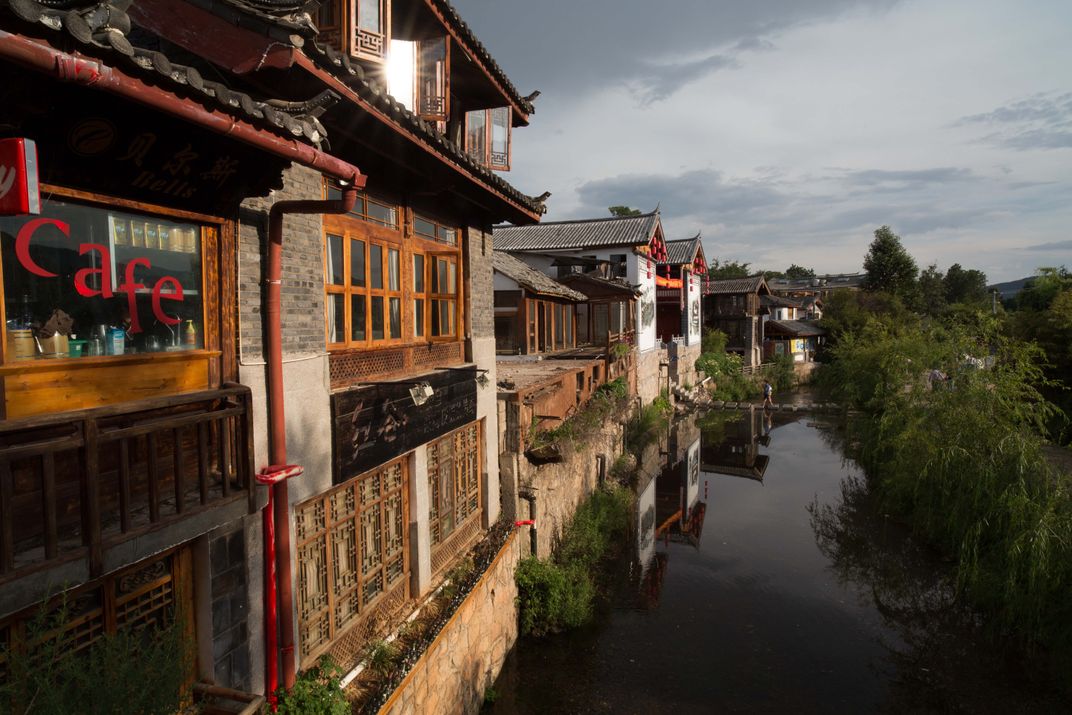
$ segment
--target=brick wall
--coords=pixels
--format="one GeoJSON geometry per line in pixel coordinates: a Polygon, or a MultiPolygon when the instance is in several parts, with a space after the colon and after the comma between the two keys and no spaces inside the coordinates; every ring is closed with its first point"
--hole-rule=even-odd
{"type": "Polygon", "coordinates": [[[214,675],[216,684],[249,692],[251,685],[251,669],[248,622],[245,535],[242,528],[213,538],[210,543],[212,636],[214,675]]]}
{"type": "MultiPolygon", "coordinates": [[[[320,214],[306,215],[288,215],[284,221],[282,289],[282,345],[284,354],[312,354],[325,352],[324,289],[322,246],[322,222],[320,214]]],[[[240,356],[243,362],[253,362],[263,359],[262,349],[264,336],[262,291],[265,249],[267,244],[268,210],[275,201],[293,199],[320,199],[322,194],[320,173],[294,164],[284,175],[284,187],[265,198],[250,199],[242,203],[238,246],[239,334],[240,356]]]]}
{"type": "Polygon", "coordinates": [[[477,228],[471,228],[466,231],[467,243],[465,250],[467,272],[471,279],[466,297],[466,309],[470,319],[471,338],[494,338],[494,311],[493,300],[494,296],[492,258],[492,237],[490,232],[486,233],[477,228]]]}

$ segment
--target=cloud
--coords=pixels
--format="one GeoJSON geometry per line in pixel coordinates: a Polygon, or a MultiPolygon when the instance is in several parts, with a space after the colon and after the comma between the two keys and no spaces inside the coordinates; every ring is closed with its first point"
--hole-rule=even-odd
{"type": "Polygon", "coordinates": [[[716,54],[700,60],[675,64],[649,64],[645,66],[642,74],[629,82],[632,91],[643,107],[658,101],[667,99],[683,87],[716,71],[738,67],[738,62],[735,56],[716,54]]]}
{"type": "Polygon", "coordinates": [[[1024,250],[1033,251],[1047,251],[1072,250],[1072,240],[1063,240],[1065,241],[1060,241],[1031,245],[1024,248],[1024,250]]]}
{"type": "Polygon", "coordinates": [[[941,167],[917,170],[888,170],[874,169],[845,171],[843,175],[844,179],[851,183],[871,187],[877,186],[910,188],[955,182],[974,181],[980,178],[971,170],[966,168],[948,167],[941,167]]]}
{"type": "Polygon", "coordinates": [[[981,143],[1004,147],[1020,151],[1043,149],[1057,149],[1072,148],[1072,91],[1061,94],[1049,93],[1037,93],[1027,98],[1011,102],[988,112],[969,115],[961,118],[953,125],[958,127],[985,126],[997,129],[979,138],[981,143]]]}

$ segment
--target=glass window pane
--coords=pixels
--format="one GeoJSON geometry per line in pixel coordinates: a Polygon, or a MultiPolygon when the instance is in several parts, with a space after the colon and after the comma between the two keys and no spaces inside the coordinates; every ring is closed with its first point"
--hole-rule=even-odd
{"type": "Polygon", "coordinates": [[[329,308],[328,313],[328,326],[329,342],[336,343],[341,343],[345,342],[345,296],[341,294],[329,294],[328,297],[329,308]]]}
{"type": "Polygon", "coordinates": [[[385,338],[384,325],[384,298],[381,296],[371,296],[371,335],[373,340],[381,340],[385,338]]]}
{"type": "Polygon", "coordinates": [[[440,258],[436,260],[437,272],[437,281],[435,285],[433,285],[433,292],[442,293],[448,292],[448,281],[447,277],[448,271],[448,262],[444,259],[440,258]]]}
{"type": "Polygon", "coordinates": [[[362,295],[353,295],[351,298],[351,340],[356,341],[364,341],[367,339],[366,328],[366,296],[362,295]]]}
{"type": "Polygon", "coordinates": [[[453,334],[453,301],[444,300],[439,302],[440,315],[439,319],[440,331],[440,335],[448,336],[453,334]]]}
{"type": "Polygon", "coordinates": [[[397,210],[393,207],[382,204],[369,199],[367,202],[367,213],[368,217],[371,222],[390,227],[397,227],[397,210]]]}
{"type": "Polygon", "coordinates": [[[433,239],[436,237],[436,227],[434,223],[415,215],[413,227],[416,234],[433,239]]]}
{"type": "Polygon", "coordinates": [[[358,23],[359,29],[379,33],[383,32],[382,25],[381,8],[380,4],[382,0],[358,0],[358,23]]]}
{"type": "Polygon", "coordinates": [[[425,319],[424,310],[424,299],[414,299],[414,335],[417,337],[424,337],[424,323],[425,319]]]}
{"type": "Polygon", "coordinates": [[[490,163],[494,166],[507,166],[509,158],[509,136],[510,110],[507,106],[490,110],[491,118],[491,140],[490,163]]]}
{"type": "Polygon", "coordinates": [[[351,252],[350,257],[351,285],[358,287],[365,287],[365,241],[353,240],[350,245],[351,252]]]}
{"type": "Polygon", "coordinates": [[[435,118],[446,120],[447,101],[446,92],[446,71],[447,37],[441,37],[421,40],[419,44],[419,85],[420,114],[429,118],[435,118]]]}
{"type": "Polygon", "coordinates": [[[202,295],[201,228],[198,224],[177,222],[145,214],[130,213],[46,198],[42,203],[41,216],[0,217],[5,315],[8,331],[8,359],[34,359],[40,357],[74,357],[160,351],[170,348],[194,349],[204,345],[202,295]],[[15,238],[33,220],[36,226],[27,236],[27,251],[16,251],[15,238]],[[37,328],[38,342],[30,330],[37,328]]]}
{"type": "Polygon", "coordinates": [[[400,252],[396,249],[388,249],[388,289],[395,291],[400,290],[400,252]]]}
{"type": "Polygon", "coordinates": [[[431,300],[430,322],[431,324],[430,331],[432,337],[437,337],[441,335],[439,304],[442,302],[438,300],[431,300]]]}
{"type": "Polygon", "coordinates": [[[447,227],[439,226],[437,234],[437,240],[450,245],[456,245],[457,242],[455,230],[447,227]]]}
{"type": "Polygon", "coordinates": [[[332,200],[340,200],[342,196],[341,189],[337,185],[329,183],[327,189],[327,199],[332,200]]]}
{"type": "Polygon", "coordinates": [[[467,112],[466,149],[473,158],[482,163],[487,163],[487,140],[486,133],[487,113],[485,109],[467,112]]]}
{"type": "Polygon", "coordinates": [[[448,261],[448,275],[447,288],[446,292],[452,295],[456,294],[457,290],[457,264],[453,261],[448,261]]]}
{"type": "Polygon", "coordinates": [[[331,284],[336,285],[344,285],[344,280],[343,237],[341,236],[329,234],[327,237],[328,248],[327,257],[328,264],[327,269],[328,279],[331,284]]]}
{"type": "Polygon", "coordinates": [[[383,289],[383,250],[382,246],[375,244],[370,244],[369,251],[369,264],[370,286],[373,289],[383,289]]]}
{"type": "Polygon", "coordinates": [[[401,298],[391,297],[388,302],[389,310],[389,318],[390,338],[396,339],[401,337],[401,298]]]}
{"type": "Polygon", "coordinates": [[[413,288],[416,293],[424,293],[425,289],[425,256],[416,253],[413,257],[413,264],[414,268],[413,277],[413,288]]]}

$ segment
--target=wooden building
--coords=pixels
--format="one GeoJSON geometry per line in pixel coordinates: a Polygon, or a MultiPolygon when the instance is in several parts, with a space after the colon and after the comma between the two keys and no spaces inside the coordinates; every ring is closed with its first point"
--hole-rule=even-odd
{"type": "Polygon", "coordinates": [[[27,618],[56,583],[74,588],[79,643],[87,644],[133,619],[162,619],[179,603],[193,615],[197,679],[260,694],[330,651],[345,667],[353,664],[369,638],[397,624],[499,515],[494,370],[491,225],[536,222],[545,207],[498,176],[511,165],[511,131],[527,125],[533,109],[445,0],[327,0],[312,17],[298,0],[197,0],[46,4],[1,0],[0,85],[5,98],[4,131],[36,141],[44,201],[40,216],[1,216],[4,325],[0,348],[3,418],[0,436],[0,641],[20,653],[27,618]],[[261,620],[267,566],[277,568],[279,623],[261,620]],[[269,512],[275,515],[275,541],[261,533],[269,512]],[[269,489],[257,487],[259,470],[276,502],[262,514],[269,489]],[[279,470],[279,454],[305,472],[279,470]]]}
{"type": "Polygon", "coordinates": [[[495,275],[494,288],[496,352],[505,355],[526,355],[545,354],[574,348],[578,345],[576,307],[587,300],[586,295],[562,284],[507,253],[496,251],[493,256],[495,275]]]}
{"type": "Polygon", "coordinates": [[[721,331],[727,335],[727,350],[742,355],[745,367],[762,364],[763,329],[762,316],[765,310],[760,297],[771,294],[762,275],[748,278],[711,281],[705,286],[704,309],[704,322],[707,327],[721,331]]]}

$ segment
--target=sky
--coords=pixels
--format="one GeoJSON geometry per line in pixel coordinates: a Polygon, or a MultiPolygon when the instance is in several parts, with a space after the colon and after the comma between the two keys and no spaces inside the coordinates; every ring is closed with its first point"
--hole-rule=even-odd
{"type": "Polygon", "coordinates": [[[668,239],[702,235],[707,259],[748,261],[756,269],[783,270],[793,262],[826,273],[859,271],[875,228],[889,224],[922,268],[934,262],[943,270],[955,262],[984,271],[992,283],[1032,275],[1039,266],[1072,264],[1072,2],[1059,0],[666,0],[662,3],[614,0],[454,0],[459,11],[523,95],[540,89],[530,126],[514,130],[512,171],[503,177],[531,196],[551,191],[546,221],[606,216],[608,206],[622,204],[648,211],[659,205],[668,239]]]}

